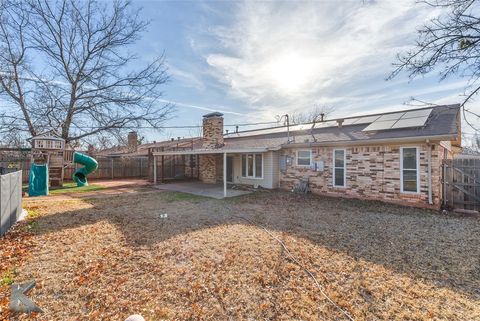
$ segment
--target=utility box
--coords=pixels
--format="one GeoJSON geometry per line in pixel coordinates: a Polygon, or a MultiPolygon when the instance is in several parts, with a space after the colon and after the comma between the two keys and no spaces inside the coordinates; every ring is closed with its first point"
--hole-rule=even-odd
{"type": "Polygon", "coordinates": [[[315,163],[316,169],[314,170],[321,172],[325,171],[324,170],[324,161],[318,161],[315,163]]]}

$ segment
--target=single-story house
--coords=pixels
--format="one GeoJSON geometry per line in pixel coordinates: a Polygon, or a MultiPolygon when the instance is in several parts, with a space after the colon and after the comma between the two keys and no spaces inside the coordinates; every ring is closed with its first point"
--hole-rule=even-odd
{"type": "Polygon", "coordinates": [[[291,190],[302,181],[308,181],[311,192],[315,193],[378,200],[429,208],[440,208],[442,196],[442,161],[461,151],[461,128],[460,105],[438,106],[320,121],[319,122],[225,133],[223,126],[223,114],[216,112],[203,116],[203,138],[187,148],[157,150],[152,153],[154,158],[154,181],[157,182],[165,157],[182,157],[190,163],[184,166],[186,175],[193,173],[192,166],[197,168],[195,178],[206,183],[223,183],[225,193],[228,184],[245,184],[268,189],[281,188],[291,190]]]}

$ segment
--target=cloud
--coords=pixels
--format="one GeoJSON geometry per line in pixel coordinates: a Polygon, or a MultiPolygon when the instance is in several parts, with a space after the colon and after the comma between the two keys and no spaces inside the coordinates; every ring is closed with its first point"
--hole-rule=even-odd
{"type": "MultiPolygon", "coordinates": [[[[245,102],[256,115],[271,119],[276,114],[314,107],[314,102],[335,105],[341,113],[399,105],[414,95],[406,90],[409,84],[406,79],[396,79],[390,82],[384,81],[392,70],[395,54],[414,43],[416,27],[439,13],[430,7],[419,5],[412,1],[347,2],[327,1],[311,2],[244,2],[236,6],[233,23],[213,26],[209,29],[214,45],[207,49],[203,48],[204,57],[215,79],[225,86],[230,96],[245,102]]],[[[418,88],[417,92],[439,92],[434,88],[418,88]]],[[[427,87],[438,86],[431,80],[427,87]]],[[[452,90],[456,90],[457,86],[447,86],[452,90]]]]}
{"type": "Polygon", "coordinates": [[[207,107],[197,105],[189,104],[181,102],[163,99],[156,99],[160,102],[161,102],[174,105],[179,107],[183,107],[200,110],[204,111],[215,112],[217,111],[226,114],[234,115],[239,116],[244,116],[244,114],[228,110],[228,107],[221,106],[207,107]]]}
{"type": "Polygon", "coordinates": [[[188,87],[194,88],[200,91],[205,90],[205,85],[201,78],[197,76],[193,73],[185,71],[177,67],[170,63],[167,63],[168,73],[172,77],[172,81],[176,81],[180,82],[183,86],[188,87]]]}

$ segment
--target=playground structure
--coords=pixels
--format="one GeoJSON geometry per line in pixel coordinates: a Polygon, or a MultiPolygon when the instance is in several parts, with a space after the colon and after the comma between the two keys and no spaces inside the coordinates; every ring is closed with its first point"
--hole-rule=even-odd
{"type": "Polygon", "coordinates": [[[87,155],[78,152],[74,152],[73,157],[73,162],[80,164],[85,166],[78,169],[73,173],[72,179],[76,182],[78,187],[84,186],[88,186],[87,175],[95,171],[98,167],[98,162],[93,158],[87,155]]]}
{"type": "Polygon", "coordinates": [[[31,159],[31,165],[29,177],[29,195],[33,196],[48,195],[49,187],[59,187],[63,186],[65,168],[76,163],[86,166],[76,170],[73,175],[72,179],[76,182],[79,187],[88,185],[87,179],[87,175],[96,170],[98,166],[97,161],[93,158],[87,155],[66,148],[65,140],[55,136],[46,134],[37,136],[31,138],[32,142],[31,159]]]}

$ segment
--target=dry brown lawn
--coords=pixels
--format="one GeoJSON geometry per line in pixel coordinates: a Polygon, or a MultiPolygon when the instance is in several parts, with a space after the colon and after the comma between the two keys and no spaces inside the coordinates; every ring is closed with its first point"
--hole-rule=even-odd
{"type": "Polygon", "coordinates": [[[140,313],[148,320],[344,320],[345,316],[325,298],[305,271],[290,259],[281,245],[264,230],[263,226],[284,242],[288,248],[316,277],[330,298],[357,320],[480,320],[480,220],[473,218],[446,216],[432,212],[372,202],[312,196],[299,196],[284,192],[264,192],[227,200],[215,200],[175,193],[159,191],[91,199],[61,199],[42,202],[29,202],[27,207],[38,216],[30,219],[29,255],[20,263],[15,262],[16,282],[34,279],[39,283],[30,296],[45,312],[31,317],[9,315],[9,319],[68,320],[124,320],[129,314],[140,313]],[[250,224],[236,216],[247,218],[255,224],[250,224]]]}

